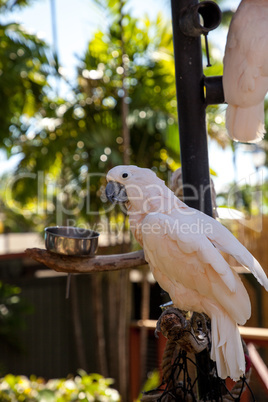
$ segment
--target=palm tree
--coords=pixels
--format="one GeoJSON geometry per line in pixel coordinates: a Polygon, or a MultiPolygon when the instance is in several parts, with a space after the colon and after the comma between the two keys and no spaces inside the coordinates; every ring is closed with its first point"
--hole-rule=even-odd
{"type": "MultiPolygon", "coordinates": [[[[11,152],[13,141],[20,133],[19,127],[23,120],[31,118],[42,105],[42,99],[44,95],[44,90],[48,85],[47,78],[49,74],[54,73],[53,61],[49,49],[44,42],[34,35],[27,33],[19,24],[12,22],[6,23],[0,22],[1,45],[0,48],[0,72],[1,76],[0,87],[0,99],[1,104],[0,111],[0,137],[3,142],[2,147],[11,152]]],[[[28,1],[24,0],[10,1],[1,0],[0,3],[0,11],[2,16],[11,11],[16,7],[28,5],[28,1]]]]}

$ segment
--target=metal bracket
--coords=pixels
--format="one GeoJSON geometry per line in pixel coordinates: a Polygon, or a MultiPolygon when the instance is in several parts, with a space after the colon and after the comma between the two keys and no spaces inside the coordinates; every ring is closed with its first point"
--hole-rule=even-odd
{"type": "Polygon", "coordinates": [[[179,19],[179,23],[181,31],[184,35],[189,36],[196,37],[202,34],[206,35],[212,30],[216,29],[219,25],[221,21],[222,15],[221,10],[215,2],[211,1],[203,1],[203,2],[193,5],[182,10],[179,19]]]}

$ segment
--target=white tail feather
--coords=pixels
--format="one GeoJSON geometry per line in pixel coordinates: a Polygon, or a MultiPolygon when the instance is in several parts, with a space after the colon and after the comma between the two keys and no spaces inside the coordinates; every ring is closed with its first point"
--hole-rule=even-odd
{"type": "Polygon", "coordinates": [[[217,362],[216,363],[218,374],[221,378],[231,377],[234,381],[238,381],[245,372],[245,358],[240,335],[237,324],[226,314],[218,311],[211,315],[211,322],[212,326],[211,331],[212,342],[211,351],[211,359],[217,362]]]}
{"type": "Polygon", "coordinates": [[[243,142],[249,142],[249,143],[262,141],[265,133],[264,122],[264,105],[262,101],[260,104],[256,105],[246,108],[242,108],[237,106],[229,105],[226,111],[226,127],[229,135],[233,140],[243,142]]]}

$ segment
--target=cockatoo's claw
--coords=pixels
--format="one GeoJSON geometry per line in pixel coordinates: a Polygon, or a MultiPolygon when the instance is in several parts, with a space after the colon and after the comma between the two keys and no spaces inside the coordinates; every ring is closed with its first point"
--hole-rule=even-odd
{"type": "Polygon", "coordinates": [[[186,312],[180,310],[173,307],[165,310],[161,315],[158,320],[155,332],[157,338],[160,331],[168,340],[175,342],[186,351],[193,353],[198,353],[205,349],[209,344],[209,330],[206,322],[208,318],[205,314],[193,313],[191,319],[187,319],[186,312]]]}
{"type": "Polygon", "coordinates": [[[207,332],[209,325],[208,325],[210,321],[209,317],[205,314],[195,312],[192,314],[191,321],[191,325],[195,331],[198,331],[207,332]]]}
{"type": "Polygon", "coordinates": [[[158,320],[155,333],[156,332],[161,332],[164,336],[168,338],[171,331],[176,327],[176,332],[182,331],[186,329],[189,324],[189,323],[186,319],[185,315],[179,310],[176,308],[172,307],[163,311],[158,320]]]}
{"type": "Polygon", "coordinates": [[[210,321],[209,317],[205,314],[203,314],[195,312],[192,314],[191,321],[191,327],[195,335],[200,342],[204,342],[206,339],[210,342],[209,338],[210,330],[211,324],[210,326],[210,321]]]}

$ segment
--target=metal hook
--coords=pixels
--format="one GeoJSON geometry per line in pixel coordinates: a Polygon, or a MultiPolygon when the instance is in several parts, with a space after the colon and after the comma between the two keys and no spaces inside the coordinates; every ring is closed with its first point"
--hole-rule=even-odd
{"type": "Polygon", "coordinates": [[[71,278],[72,274],[70,273],[68,273],[66,285],[66,299],[69,299],[70,292],[71,278]]]}
{"type": "Polygon", "coordinates": [[[205,41],[206,54],[207,58],[207,67],[211,67],[212,66],[210,62],[209,48],[208,43],[208,33],[206,33],[205,35],[204,33],[205,41]]]}

